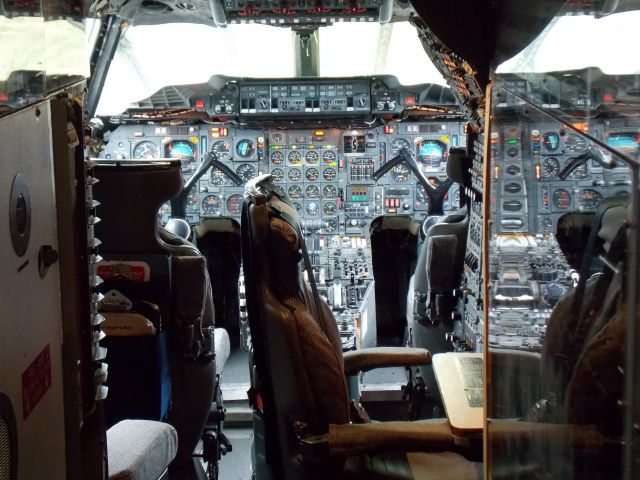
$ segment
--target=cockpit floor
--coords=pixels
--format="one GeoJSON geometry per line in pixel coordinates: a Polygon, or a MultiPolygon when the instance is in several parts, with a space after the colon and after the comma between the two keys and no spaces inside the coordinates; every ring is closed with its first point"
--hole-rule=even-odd
{"type": "Polygon", "coordinates": [[[249,480],[251,477],[251,453],[252,431],[250,428],[225,428],[225,433],[233,445],[233,451],[221,458],[220,465],[219,480],[249,480]]]}

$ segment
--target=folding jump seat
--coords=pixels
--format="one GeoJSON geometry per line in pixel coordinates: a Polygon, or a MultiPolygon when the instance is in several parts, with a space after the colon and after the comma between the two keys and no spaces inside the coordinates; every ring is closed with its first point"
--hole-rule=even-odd
{"type": "Polygon", "coordinates": [[[229,354],[229,340],[225,330],[214,328],[215,322],[211,287],[205,259],[193,245],[159,226],[157,222],[157,213],[161,205],[183,189],[180,162],[135,163],[131,162],[101,162],[94,170],[99,183],[94,186],[94,197],[101,203],[97,210],[102,220],[96,224],[96,235],[103,241],[98,250],[104,258],[98,265],[98,274],[103,280],[101,291],[105,297],[101,302],[106,337],[102,342],[107,349],[106,361],[109,366],[108,393],[105,406],[109,426],[126,419],[163,420],[174,426],[178,437],[175,467],[194,464],[192,456],[210,414],[214,399],[219,400],[219,374],[229,354]]]}

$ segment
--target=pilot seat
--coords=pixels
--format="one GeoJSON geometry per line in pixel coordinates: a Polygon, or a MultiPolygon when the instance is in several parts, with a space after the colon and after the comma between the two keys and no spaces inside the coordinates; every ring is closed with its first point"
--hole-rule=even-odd
{"type": "Polygon", "coordinates": [[[420,365],[431,363],[428,350],[397,347],[385,347],[343,352],[336,321],[328,305],[318,294],[295,208],[275,191],[268,174],[249,181],[242,216],[242,249],[248,312],[252,339],[251,382],[250,399],[254,412],[254,455],[255,479],[302,480],[337,478],[354,479],[481,478],[479,465],[467,460],[460,452],[468,453],[472,450],[457,446],[446,419],[437,421],[372,423],[358,402],[350,400],[347,377],[380,367],[420,365]],[[303,268],[308,276],[309,286],[304,281],[303,268]]]}

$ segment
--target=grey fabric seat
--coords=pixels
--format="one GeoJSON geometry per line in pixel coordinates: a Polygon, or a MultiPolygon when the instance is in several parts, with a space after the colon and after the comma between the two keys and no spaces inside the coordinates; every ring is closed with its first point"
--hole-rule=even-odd
{"type": "MultiPolygon", "coordinates": [[[[430,454],[457,450],[447,421],[410,423],[406,422],[366,423],[350,402],[346,378],[371,369],[389,366],[421,365],[430,362],[430,353],[423,349],[388,347],[367,349],[343,354],[337,325],[329,306],[306,286],[301,272],[303,240],[294,226],[297,216],[295,209],[273,193],[267,176],[250,182],[246,191],[253,192],[265,186],[273,196],[248,197],[243,208],[242,234],[243,264],[253,348],[252,386],[251,395],[254,411],[256,479],[311,480],[331,478],[359,478],[410,479],[427,478],[437,470],[433,478],[451,478],[448,474],[460,465],[474,466],[458,452],[437,456],[438,461],[430,462],[430,454]],[[407,457],[407,451],[419,452],[407,457]]],[[[472,467],[468,475],[460,478],[479,478],[472,467]]]]}
{"type": "Polygon", "coordinates": [[[158,422],[142,420],[123,420],[109,429],[107,433],[109,480],[157,480],[163,477],[169,465],[176,455],[178,446],[178,436],[176,430],[170,425],[158,422]]]}

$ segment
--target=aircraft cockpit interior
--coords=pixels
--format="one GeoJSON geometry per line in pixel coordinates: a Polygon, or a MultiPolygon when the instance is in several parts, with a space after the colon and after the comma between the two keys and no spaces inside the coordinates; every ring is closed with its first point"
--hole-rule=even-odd
{"type": "Polygon", "coordinates": [[[0,480],[134,480],[497,479],[634,479],[640,477],[640,250],[640,65],[632,53],[639,44],[640,1],[588,1],[238,0],[65,0],[22,3],[0,2],[0,100],[0,211],[5,248],[0,251],[0,294],[4,332],[0,337],[0,480]]]}

